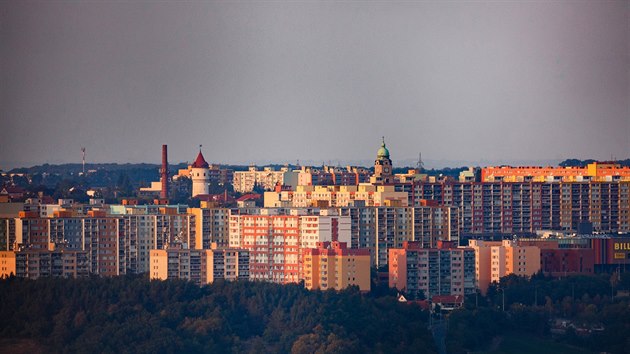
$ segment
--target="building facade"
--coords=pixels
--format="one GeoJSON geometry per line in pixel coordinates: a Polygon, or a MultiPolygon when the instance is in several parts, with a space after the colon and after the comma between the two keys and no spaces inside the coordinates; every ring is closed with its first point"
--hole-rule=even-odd
{"type": "Polygon", "coordinates": [[[393,248],[389,250],[389,286],[404,292],[408,298],[426,298],[430,299],[435,296],[450,295],[462,295],[474,294],[476,290],[475,277],[475,254],[472,248],[457,248],[453,242],[439,242],[437,248],[422,248],[422,244],[415,242],[405,242],[402,248],[393,248]]]}
{"type": "Polygon", "coordinates": [[[255,186],[259,186],[268,191],[273,190],[277,184],[284,185],[284,174],[288,172],[288,168],[284,167],[279,171],[274,170],[272,167],[266,167],[262,170],[258,170],[255,166],[251,166],[247,171],[235,171],[233,174],[233,186],[235,191],[241,193],[248,193],[253,191],[255,186]]]}
{"type": "Polygon", "coordinates": [[[193,249],[185,248],[180,244],[174,243],[163,249],[150,251],[150,280],[185,279],[200,285],[208,284],[218,280],[234,281],[239,280],[249,280],[249,252],[241,249],[217,249],[215,244],[213,249],[193,249]]]}
{"type": "Polygon", "coordinates": [[[36,279],[42,277],[64,277],[68,278],[87,277],[90,273],[90,263],[88,257],[88,252],[84,251],[69,250],[61,248],[57,248],[51,245],[50,249],[36,249],[30,248],[14,251],[0,251],[0,278],[15,276],[25,278],[36,279]]]}
{"type": "MultiPolygon", "coordinates": [[[[296,283],[303,279],[303,250],[316,246],[318,242],[333,241],[350,242],[350,222],[348,217],[335,215],[305,215],[305,210],[294,210],[292,215],[230,215],[229,244],[231,248],[242,248],[250,251],[250,280],[270,281],[281,284],[296,283]]],[[[271,209],[262,209],[266,213],[274,213],[278,211],[271,209]]]]}
{"type": "Polygon", "coordinates": [[[512,274],[523,276],[531,276],[538,272],[541,268],[541,255],[540,248],[533,246],[520,245],[515,241],[507,240],[495,241],[470,240],[469,245],[475,252],[475,272],[477,284],[482,294],[485,294],[490,283],[495,282],[500,282],[500,278],[512,274]]]}
{"type": "Polygon", "coordinates": [[[446,206],[459,208],[460,234],[490,234],[494,233],[519,234],[532,234],[539,230],[564,230],[577,232],[582,224],[587,223],[592,226],[593,231],[600,233],[630,232],[630,181],[610,182],[469,182],[441,181],[437,182],[415,182],[413,189],[413,202],[416,206],[424,200],[432,200],[446,206]]]}
{"type": "Polygon", "coordinates": [[[305,287],[310,290],[315,289],[325,290],[330,289],[341,290],[351,286],[357,286],[362,291],[366,292],[370,290],[370,255],[368,249],[348,249],[346,243],[334,241],[332,242],[318,242],[315,248],[309,248],[304,250],[304,275],[305,287]]]}
{"type": "Polygon", "coordinates": [[[439,241],[459,241],[459,231],[457,213],[457,209],[439,206],[425,206],[415,207],[356,207],[338,208],[340,215],[346,215],[350,217],[351,227],[351,248],[362,248],[369,249],[371,254],[371,265],[378,267],[386,266],[388,262],[388,249],[393,248],[402,248],[404,242],[409,241],[419,242],[425,248],[436,248],[439,241]]]}
{"type": "Polygon", "coordinates": [[[624,167],[614,162],[593,162],[584,167],[548,167],[528,166],[514,167],[510,166],[490,167],[481,168],[481,180],[485,182],[503,181],[508,182],[539,181],[537,182],[552,181],[578,182],[587,181],[597,181],[601,182],[620,181],[630,181],[630,167],[624,167]]]}

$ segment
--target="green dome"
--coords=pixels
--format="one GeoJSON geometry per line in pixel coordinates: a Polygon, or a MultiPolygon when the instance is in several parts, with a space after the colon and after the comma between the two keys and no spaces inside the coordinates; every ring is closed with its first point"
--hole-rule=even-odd
{"type": "Polygon", "coordinates": [[[383,137],[383,141],[381,147],[378,149],[377,154],[377,158],[389,158],[389,151],[386,147],[386,145],[383,137]]]}

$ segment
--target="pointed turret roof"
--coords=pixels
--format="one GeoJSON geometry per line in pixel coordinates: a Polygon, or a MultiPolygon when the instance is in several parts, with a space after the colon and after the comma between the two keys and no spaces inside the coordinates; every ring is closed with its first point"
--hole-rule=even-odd
{"type": "Polygon", "coordinates": [[[202,153],[200,149],[198,156],[192,165],[192,168],[209,168],[209,165],[204,158],[202,153]]]}

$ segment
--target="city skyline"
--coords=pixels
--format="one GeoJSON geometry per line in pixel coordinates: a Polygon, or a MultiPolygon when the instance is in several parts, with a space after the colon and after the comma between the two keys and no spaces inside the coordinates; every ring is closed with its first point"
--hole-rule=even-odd
{"type": "Polygon", "coordinates": [[[413,165],[420,151],[429,168],[473,164],[548,164],[571,158],[608,160],[630,158],[629,57],[628,2],[618,1],[591,3],[559,2],[551,3],[345,3],[50,3],[38,2],[4,2],[0,5],[1,87],[0,170],[49,163],[80,163],[82,146],[87,148],[87,162],[160,162],[159,145],[169,144],[170,161],[192,161],[200,143],[208,162],[240,164],[295,163],[370,164],[384,134],[395,166],[413,165]]]}

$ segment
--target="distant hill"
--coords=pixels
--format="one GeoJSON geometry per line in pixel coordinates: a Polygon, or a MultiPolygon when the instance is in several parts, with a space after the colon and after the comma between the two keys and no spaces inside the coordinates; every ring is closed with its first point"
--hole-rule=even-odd
{"type": "MultiPolygon", "coordinates": [[[[589,164],[594,162],[598,162],[597,160],[589,159],[585,160],[573,159],[568,159],[559,163],[559,166],[566,167],[585,167],[589,164]]],[[[626,159],[624,160],[619,160],[613,161],[616,163],[621,165],[622,166],[626,167],[630,167],[630,159],[626,159]]]]}

